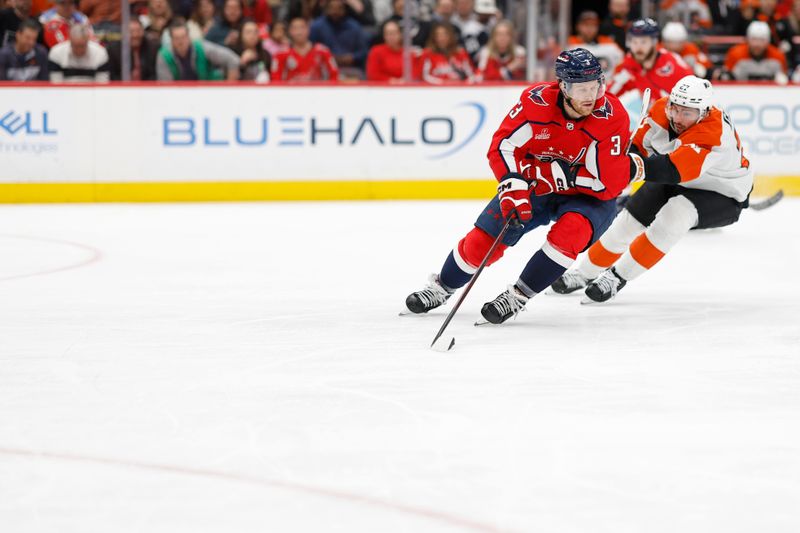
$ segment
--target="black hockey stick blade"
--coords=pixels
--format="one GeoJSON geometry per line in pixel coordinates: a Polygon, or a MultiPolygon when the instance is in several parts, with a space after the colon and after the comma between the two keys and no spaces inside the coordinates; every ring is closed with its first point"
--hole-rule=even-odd
{"type": "Polygon", "coordinates": [[[455,337],[440,337],[432,343],[431,348],[432,349],[439,352],[446,352],[453,348],[455,344],[455,337]]]}
{"type": "Polygon", "coordinates": [[[431,348],[437,351],[448,351],[454,346],[455,342],[454,336],[450,342],[437,343],[473,286],[492,255],[512,224],[519,224],[514,213],[509,217],[499,234],[485,256],[481,263],[443,323],[433,340],[431,344],[431,348]],[[441,350],[442,346],[446,346],[445,350],[441,350]]]}
{"type": "Polygon", "coordinates": [[[784,191],[781,189],[771,196],[763,200],[758,202],[754,202],[750,203],[749,208],[759,211],[766,209],[774,205],[780,201],[784,196],[784,191]]]}

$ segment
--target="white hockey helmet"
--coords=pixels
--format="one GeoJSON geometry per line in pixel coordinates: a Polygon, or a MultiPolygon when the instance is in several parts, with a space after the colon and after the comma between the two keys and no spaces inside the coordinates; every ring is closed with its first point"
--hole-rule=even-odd
{"type": "Polygon", "coordinates": [[[681,22],[668,22],[664,27],[661,34],[662,41],[675,42],[682,42],[688,40],[688,33],[685,27],[681,22]]]}
{"type": "Polygon", "coordinates": [[[748,25],[746,32],[746,37],[749,39],[759,39],[769,41],[771,36],[770,26],[765,22],[759,20],[755,20],[748,25]]]}
{"type": "Polygon", "coordinates": [[[672,89],[669,98],[670,103],[686,107],[698,109],[702,118],[705,115],[712,105],[713,90],[710,82],[693,75],[687,75],[679,80],[672,89]]]}

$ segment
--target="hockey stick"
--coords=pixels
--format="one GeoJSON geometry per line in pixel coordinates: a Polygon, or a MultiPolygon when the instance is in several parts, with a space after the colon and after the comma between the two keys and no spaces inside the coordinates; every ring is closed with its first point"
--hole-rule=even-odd
{"type": "Polygon", "coordinates": [[[761,201],[757,202],[750,203],[749,208],[759,211],[766,209],[776,204],[782,199],[784,195],[784,191],[781,189],[771,196],[761,201]]]}
{"type": "Polygon", "coordinates": [[[647,114],[649,105],[651,92],[649,88],[646,88],[643,93],[642,98],[642,105],[639,117],[636,126],[632,131],[625,150],[625,154],[628,154],[634,138],[636,134],[643,124],[647,114]]]}
{"type": "Polygon", "coordinates": [[[513,225],[519,224],[516,218],[516,213],[512,212],[499,234],[483,259],[481,263],[443,323],[431,344],[431,349],[438,351],[445,352],[451,349],[455,343],[455,338],[453,337],[446,343],[446,336],[443,341],[437,343],[464,300],[498,246],[509,229],[513,225]]]}

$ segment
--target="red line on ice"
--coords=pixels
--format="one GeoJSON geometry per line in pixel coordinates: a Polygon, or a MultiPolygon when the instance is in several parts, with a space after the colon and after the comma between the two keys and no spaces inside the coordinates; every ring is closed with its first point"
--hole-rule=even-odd
{"type": "Polygon", "coordinates": [[[88,456],[68,453],[48,452],[0,447],[0,454],[15,456],[69,461],[139,469],[218,479],[287,490],[361,504],[376,508],[382,508],[392,511],[445,523],[451,526],[457,526],[468,530],[493,533],[504,531],[494,526],[442,512],[400,503],[396,503],[358,494],[303,484],[222,471],[144,462],[140,461],[88,456]]]}

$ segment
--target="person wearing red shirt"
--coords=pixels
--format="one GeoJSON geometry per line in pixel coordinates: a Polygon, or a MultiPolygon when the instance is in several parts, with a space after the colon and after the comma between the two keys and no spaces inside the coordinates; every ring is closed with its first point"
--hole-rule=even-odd
{"type": "MultiPolygon", "coordinates": [[[[403,52],[402,33],[399,24],[392,19],[384,23],[382,33],[384,43],[376,45],[371,49],[367,58],[366,75],[368,81],[380,81],[399,82],[403,81],[403,52]]],[[[412,51],[412,61],[416,54],[412,51]]]]}
{"type": "Polygon", "coordinates": [[[266,0],[244,0],[244,17],[253,19],[258,25],[271,25],[273,17],[272,16],[272,11],[266,0]]]}
{"type": "Polygon", "coordinates": [[[649,18],[635,21],[628,32],[628,45],[629,51],[622,62],[615,68],[607,91],[625,102],[630,93],[635,97],[636,93],[642,94],[647,87],[651,90],[651,102],[668,95],[678,80],[693,73],[688,65],[678,56],[658,46],[659,27],[656,22],[649,18]]]}
{"type": "Polygon", "coordinates": [[[272,73],[271,80],[276,81],[294,81],[298,82],[311,81],[337,81],[339,76],[338,66],[329,49],[323,45],[311,43],[309,39],[309,25],[307,20],[299,17],[291,20],[289,27],[289,34],[292,44],[291,48],[276,55],[272,63],[272,73]]]}
{"type": "Polygon", "coordinates": [[[498,81],[525,80],[526,52],[524,48],[516,44],[516,37],[513,25],[509,20],[501,20],[493,27],[488,43],[478,52],[478,78],[482,81],[498,81]]]}
{"type": "Polygon", "coordinates": [[[458,41],[453,26],[448,23],[435,23],[432,28],[428,44],[422,53],[418,64],[419,78],[430,84],[439,84],[450,81],[462,81],[470,83],[476,82],[472,63],[466,51],[458,45],[458,41]]]}

